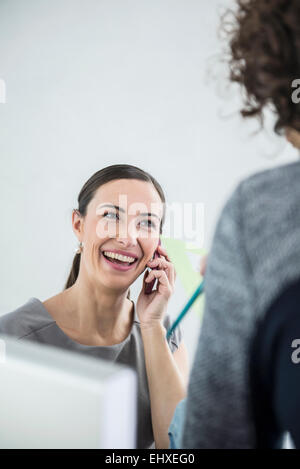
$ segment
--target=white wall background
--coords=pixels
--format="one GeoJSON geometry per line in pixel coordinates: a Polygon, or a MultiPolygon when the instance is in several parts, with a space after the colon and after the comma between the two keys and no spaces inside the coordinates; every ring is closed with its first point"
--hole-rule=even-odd
{"type": "MultiPolygon", "coordinates": [[[[139,166],[153,175],[165,190],[168,202],[203,202],[205,206],[205,248],[209,247],[217,216],[226,198],[241,178],[260,170],[295,160],[298,154],[282,140],[267,133],[252,137],[253,126],[242,121],[237,112],[239,99],[235,91],[226,91],[222,68],[217,61],[212,70],[213,57],[220,52],[222,44],[217,35],[220,7],[232,1],[209,0],[31,0],[0,0],[0,78],[6,82],[6,104],[0,104],[0,180],[1,216],[0,315],[11,311],[33,296],[44,300],[61,291],[69,271],[76,243],[71,227],[71,211],[76,205],[77,196],[84,182],[96,171],[110,164],[127,163],[139,166]]],[[[185,340],[192,360],[199,332],[199,318],[191,313],[183,322],[185,340]]],[[[187,299],[179,281],[170,303],[170,312],[174,317],[187,299]]],[[[140,284],[138,280],[131,289],[134,298],[138,295],[140,284]]]]}

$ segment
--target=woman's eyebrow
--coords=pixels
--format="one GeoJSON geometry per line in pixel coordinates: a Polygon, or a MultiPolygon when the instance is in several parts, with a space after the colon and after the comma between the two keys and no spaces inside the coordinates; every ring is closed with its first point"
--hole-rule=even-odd
{"type": "MultiPolygon", "coordinates": [[[[114,208],[119,211],[125,213],[125,210],[122,208],[113,204],[103,204],[98,207],[98,208],[105,207],[109,207],[114,208]]],[[[151,216],[156,217],[160,222],[160,219],[156,214],[150,213],[141,213],[138,215],[145,216],[151,216]]]]}
{"type": "Polygon", "coordinates": [[[140,216],[144,216],[155,217],[160,221],[160,219],[156,214],[150,213],[139,213],[140,216]]]}
{"type": "Polygon", "coordinates": [[[98,207],[99,208],[104,207],[108,207],[115,208],[115,209],[124,213],[125,213],[125,210],[122,208],[118,206],[111,204],[103,204],[98,207]]]}

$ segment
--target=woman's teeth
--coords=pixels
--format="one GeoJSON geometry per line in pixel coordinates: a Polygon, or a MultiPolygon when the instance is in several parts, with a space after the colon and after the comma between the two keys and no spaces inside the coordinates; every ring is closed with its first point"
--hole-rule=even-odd
{"type": "Polygon", "coordinates": [[[106,257],[113,259],[116,261],[118,261],[129,264],[133,263],[136,259],[128,256],[125,256],[118,254],[106,251],[103,252],[103,253],[105,256],[106,257]]]}

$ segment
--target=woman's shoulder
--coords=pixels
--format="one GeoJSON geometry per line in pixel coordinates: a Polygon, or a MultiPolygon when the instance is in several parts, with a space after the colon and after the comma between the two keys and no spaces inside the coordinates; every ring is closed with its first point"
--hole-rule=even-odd
{"type": "Polygon", "coordinates": [[[285,214],[289,215],[291,211],[289,207],[294,206],[296,210],[299,205],[300,187],[299,183],[300,177],[300,161],[296,161],[288,164],[264,170],[247,177],[240,182],[232,193],[228,201],[228,205],[232,206],[236,206],[238,210],[244,214],[244,217],[247,222],[261,223],[261,216],[272,219],[277,216],[280,217],[285,214]]]}
{"type": "Polygon", "coordinates": [[[246,208],[252,209],[258,216],[267,204],[267,208],[274,204],[285,207],[294,199],[298,203],[300,191],[300,187],[299,183],[300,177],[300,161],[296,161],[288,164],[263,170],[253,174],[241,180],[235,187],[227,198],[223,208],[235,206],[242,210],[246,208]]]}
{"type": "MultiPolygon", "coordinates": [[[[227,198],[219,214],[216,225],[213,243],[218,245],[218,253],[220,253],[229,240],[236,242],[243,239],[249,250],[253,244],[257,246],[260,240],[268,240],[268,244],[272,247],[270,243],[270,236],[282,242],[283,231],[287,239],[294,236],[300,231],[299,207],[300,189],[300,160],[289,164],[265,170],[252,175],[239,182],[227,198]]],[[[253,257],[249,251],[249,258],[253,257]]]]}
{"type": "Polygon", "coordinates": [[[43,327],[51,322],[50,318],[43,314],[43,305],[39,299],[32,297],[25,303],[13,310],[0,316],[0,334],[11,335],[20,339],[33,332],[34,332],[43,327]]]}

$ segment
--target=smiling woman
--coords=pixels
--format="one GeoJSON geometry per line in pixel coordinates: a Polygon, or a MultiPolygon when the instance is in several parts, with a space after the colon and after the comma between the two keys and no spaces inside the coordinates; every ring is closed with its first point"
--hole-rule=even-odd
{"type": "Polygon", "coordinates": [[[188,373],[186,352],[180,327],[166,340],[166,332],[172,323],[167,311],[167,305],[174,288],[175,272],[166,252],[159,244],[165,216],[165,198],[162,188],[154,178],[139,168],[125,164],[109,166],[97,172],[85,183],[78,196],[78,207],[72,211],[72,228],[80,244],[63,291],[43,302],[34,297],[16,310],[0,317],[0,333],[13,335],[21,339],[46,343],[129,366],[136,371],[138,380],[137,423],[137,448],[158,447],[168,448],[168,429],[176,404],[185,397],[186,379],[188,373]],[[129,288],[148,266],[153,269],[149,276],[157,279],[157,288],[149,294],[145,293],[147,270],[144,276],[143,286],[136,304],[130,298],[129,288]],[[151,261],[156,252],[159,256],[151,261]]]}
{"type": "MultiPolygon", "coordinates": [[[[143,229],[148,230],[147,237],[146,252],[150,260],[149,249],[155,250],[155,239],[161,234],[165,216],[165,199],[163,191],[158,182],[147,173],[136,167],[129,165],[113,165],[97,172],[85,183],[78,197],[78,209],[73,212],[73,228],[79,238],[78,225],[82,227],[81,221],[85,220],[85,226],[91,229],[88,234],[89,240],[86,249],[90,249],[90,243],[103,246],[108,252],[108,247],[99,240],[112,239],[116,236],[118,230],[119,234],[131,235],[132,233],[126,233],[126,226],[123,219],[120,220],[120,214],[128,213],[119,205],[119,199],[125,199],[125,203],[150,205],[154,202],[159,205],[160,213],[138,219],[139,224],[152,222],[151,233],[149,231],[149,226],[143,225],[143,229]],[[160,221],[159,227],[154,224],[154,216],[160,221]],[[92,231],[93,235],[89,236],[92,231]]],[[[66,284],[66,288],[72,287],[78,277],[81,254],[80,250],[75,256],[70,274],[66,284]]],[[[133,252],[132,248],[125,254],[132,256],[133,252]]],[[[119,239],[121,248],[124,243],[119,239]]],[[[130,298],[129,290],[126,298],[130,298]]],[[[141,257],[140,251],[136,257],[141,257]]]]}

